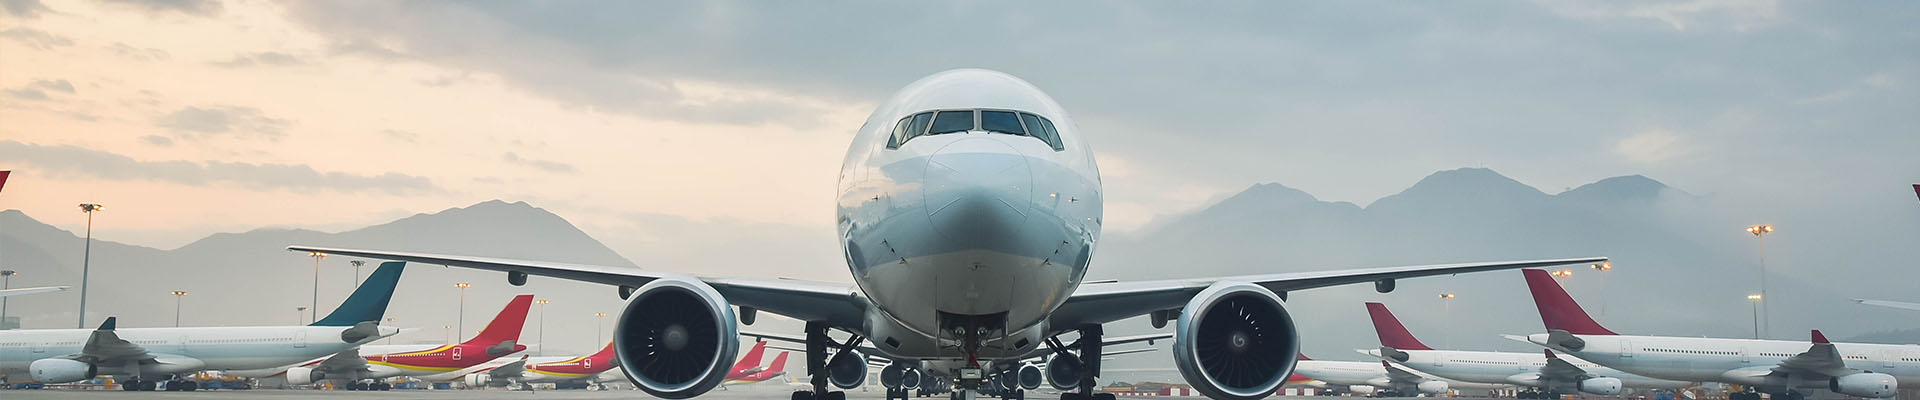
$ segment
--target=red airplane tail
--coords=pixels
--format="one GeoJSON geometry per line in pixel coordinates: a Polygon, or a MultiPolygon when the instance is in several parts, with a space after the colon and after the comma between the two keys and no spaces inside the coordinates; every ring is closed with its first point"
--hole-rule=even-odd
{"type": "Polygon", "coordinates": [[[1367,302],[1366,306],[1370,315],[1380,343],[1383,346],[1401,350],[1433,350],[1432,348],[1419,341],[1410,332],[1382,303],[1374,302],[1367,302]]]}
{"type": "Polygon", "coordinates": [[[730,372],[739,372],[760,366],[767,343],[766,341],[757,341],[751,349],[740,358],[733,366],[730,372]]]}
{"type": "Polygon", "coordinates": [[[606,347],[594,354],[587,356],[591,359],[606,361],[610,361],[616,354],[613,343],[609,342],[606,347]]]}
{"type": "Polygon", "coordinates": [[[1538,269],[1522,269],[1544,325],[1548,330],[1560,330],[1579,335],[1616,335],[1618,334],[1605,328],[1590,317],[1547,271],[1538,269]]]}
{"type": "Polygon", "coordinates": [[[784,370],[789,352],[783,351],[775,357],[767,369],[769,376],[780,373],[784,370]]]}
{"type": "Polygon", "coordinates": [[[500,313],[481,331],[475,336],[463,344],[471,344],[489,346],[502,342],[512,342],[516,343],[524,325],[532,301],[533,295],[519,295],[514,297],[500,313]]]}
{"type": "Polygon", "coordinates": [[[1296,357],[1297,361],[1311,361],[1312,359],[1302,353],[1298,353],[1296,357]]]}

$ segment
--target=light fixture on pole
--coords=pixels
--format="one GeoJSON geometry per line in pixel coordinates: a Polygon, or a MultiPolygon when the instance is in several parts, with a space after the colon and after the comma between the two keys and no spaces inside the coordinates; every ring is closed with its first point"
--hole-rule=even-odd
{"type": "Polygon", "coordinates": [[[540,306],[539,312],[540,312],[538,344],[541,352],[545,352],[544,343],[544,318],[545,314],[544,310],[544,306],[550,302],[548,299],[538,299],[534,302],[540,306]]]}
{"type": "MultiPolygon", "coordinates": [[[[0,283],[0,290],[10,289],[10,278],[18,274],[15,270],[0,270],[0,281],[4,281],[4,283],[0,283]]],[[[4,324],[6,320],[7,310],[7,297],[0,297],[0,324],[4,324]]]]}
{"type": "Polygon", "coordinates": [[[319,268],[321,260],[326,257],[326,253],[316,252],[309,252],[308,256],[313,257],[315,261],[314,268],[312,296],[312,303],[310,304],[309,323],[317,321],[317,291],[319,275],[319,268]]]}
{"type": "Polygon", "coordinates": [[[1557,278],[1566,278],[1570,277],[1574,272],[1570,269],[1563,269],[1565,268],[1551,271],[1550,275],[1557,278]]]}
{"type": "Polygon", "coordinates": [[[91,222],[93,213],[104,209],[103,205],[91,203],[81,203],[78,208],[87,215],[86,236],[83,253],[83,269],[79,311],[76,328],[84,329],[86,322],[85,312],[88,289],[88,279],[90,267],[91,222]]]}
{"type": "Polygon", "coordinates": [[[176,297],[176,310],[175,327],[180,327],[181,305],[181,301],[186,294],[188,293],[185,291],[176,290],[169,293],[176,297]]]}
{"type": "Polygon", "coordinates": [[[1761,311],[1761,325],[1767,336],[1771,336],[1771,327],[1770,320],[1771,310],[1769,306],[1764,303],[1767,293],[1767,274],[1766,269],[1764,239],[1765,235],[1773,232],[1774,228],[1767,224],[1747,226],[1746,231],[1758,238],[1759,254],[1759,266],[1760,298],[1755,300],[1761,311]]]}
{"type": "Polygon", "coordinates": [[[598,322],[596,332],[596,345],[603,342],[604,326],[604,318],[607,314],[603,312],[597,312],[593,314],[598,322]]]}
{"type": "Polygon", "coordinates": [[[301,319],[300,317],[304,316],[305,313],[308,308],[309,307],[301,306],[296,308],[296,324],[298,324],[301,319]]]}
{"type": "MultiPolygon", "coordinates": [[[[396,326],[395,322],[397,318],[393,317],[386,317],[385,319],[386,325],[391,326],[396,326]]],[[[390,335],[386,337],[387,342],[388,346],[392,344],[392,340],[394,336],[397,336],[397,334],[393,335],[390,335]]]]}
{"type": "Polygon", "coordinates": [[[1594,269],[1598,274],[1600,283],[1598,296],[1598,300],[1600,304],[1601,317],[1604,318],[1606,314],[1607,304],[1606,288],[1607,274],[1603,273],[1612,269],[1609,262],[1591,264],[1590,268],[1594,269]]]}
{"type": "MultiPolygon", "coordinates": [[[[1456,298],[1456,294],[1451,292],[1443,292],[1438,295],[1438,298],[1442,301],[1443,307],[1443,321],[1450,322],[1450,304],[1453,299],[1456,298]]],[[[1448,330],[1445,339],[1447,348],[1451,348],[1451,330],[1448,330]]]]}
{"type": "Polygon", "coordinates": [[[1760,338],[1759,311],[1759,305],[1763,299],[1763,295],[1759,294],[1749,294],[1747,297],[1748,301],[1753,305],[1753,335],[1756,340],[1760,338]]]}
{"type": "Polygon", "coordinates": [[[353,287],[356,288],[360,285],[360,267],[364,265],[366,262],[362,260],[353,260],[348,262],[355,268],[354,279],[354,283],[353,287]]]}
{"type": "Polygon", "coordinates": [[[457,321],[461,334],[464,334],[464,291],[472,285],[469,283],[463,282],[459,282],[453,285],[459,289],[459,300],[458,317],[457,321]]]}
{"type": "Polygon", "coordinates": [[[443,337],[445,337],[447,343],[453,343],[453,339],[451,333],[452,325],[443,325],[443,337]]]}

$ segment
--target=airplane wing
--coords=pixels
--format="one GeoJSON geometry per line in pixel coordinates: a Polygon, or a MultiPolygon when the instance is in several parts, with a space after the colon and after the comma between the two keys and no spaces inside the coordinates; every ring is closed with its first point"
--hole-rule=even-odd
{"type": "Polygon", "coordinates": [[[145,362],[151,362],[155,357],[144,348],[138,345],[119,338],[115,332],[118,317],[108,317],[96,330],[92,332],[79,354],[67,356],[67,358],[97,365],[117,365],[132,361],[145,362]]]}
{"type": "Polygon", "coordinates": [[[1583,369],[1557,357],[1551,350],[1544,350],[1547,358],[1546,363],[1538,372],[1542,378],[1549,380],[1575,382],[1590,378],[1594,376],[1583,369]]]}
{"type": "Polygon", "coordinates": [[[494,379],[517,379],[521,377],[525,369],[528,359],[528,355],[523,355],[520,359],[515,361],[492,368],[485,372],[494,379]]]}
{"type": "Polygon", "coordinates": [[[1861,299],[1855,299],[1854,301],[1863,304],[1902,309],[1920,311],[1920,303],[1912,303],[1892,301],[1861,299]]]}
{"type": "Polygon", "coordinates": [[[631,268],[421,253],[297,246],[288,246],[289,250],[443,265],[554,277],[572,280],[599,283],[629,288],[637,288],[656,279],[667,278],[696,279],[710,285],[735,305],[757,309],[808,321],[825,321],[838,326],[849,327],[861,326],[868,303],[851,285],[786,279],[770,279],[702,277],[692,275],[649,271],[631,268]]]}
{"type": "Polygon", "coordinates": [[[356,347],[339,352],[329,357],[312,367],[317,370],[325,371],[331,374],[340,374],[346,372],[368,372],[369,361],[358,354],[359,349],[356,347]]]}
{"type": "Polygon", "coordinates": [[[1499,270],[1563,265],[1600,263],[1609,260],[1604,257],[1390,267],[1203,278],[1126,282],[1082,285],[1049,319],[1050,325],[1056,329],[1111,322],[1161,310],[1180,309],[1197,293],[1218,282],[1246,282],[1260,285],[1282,296],[1290,291],[1358,283],[1390,281],[1396,279],[1499,270]]]}
{"type": "Polygon", "coordinates": [[[1837,351],[1834,345],[1828,341],[1820,331],[1814,329],[1812,333],[1813,339],[1813,344],[1808,351],[1798,354],[1783,361],[1772,369],[1772,375],[1798,375],[1803,376],[1810,373],[1828,377],[1838,377],[1848,375],[1859,371],[1846,367],[1844,359],[1837,351]]]}
{"type": "Polygon", "coordinates": [[[0,290],[0,297],[43,293],[66,290],[70,286],[54,286],[50,287],[41,287],[21,288],[0,290]]]}
{"type": "Polygon", "coordinates": [[[1384,360],[1380,362],[1385,369],[1390,381],[1397,383],[1403,383],[1407,385],[1416,385],[1420,382],[1426,379],[1419,375],[1403,369],[1384,360]]]}

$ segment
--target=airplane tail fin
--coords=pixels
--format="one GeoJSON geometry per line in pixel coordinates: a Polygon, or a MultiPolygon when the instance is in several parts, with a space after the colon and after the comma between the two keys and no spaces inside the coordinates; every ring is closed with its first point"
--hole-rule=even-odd
{"type": "Polygon", "coordinates": [[[1432,350],[1432,348],[1417,340],[1387,308],[1382,303],[1374,302],[1368,302],[1366,304],[1381,345],[1400,350],[1432,350]]]}
{"type": "Polygon", "coordinates": [[[784,371],[784,370],[789,352],[783,351],[776,356],[768,367],[768,371],[771,373],[778,373],[784,371]]]}
{"type": "Polygon", "coordinates": [[[532,301],[533,295],[516,295],[499,314],[481,331],[466,343],[471,344],[491,345],[503,342],[517,342],[525,322],[532,301]]]}
{"type": "Polygon", "coordinates": [[[326,317],[311,324],[311,326],[353,326],[361,322],[374,321],[381,321],[402,273],[405,262],[384,262],[337,308],[326,317]]]}
{"type": "Polygon", "coordinates": [[[1816,329],[1811,331],[1811,338],[1812,342],[1818,344],[1822,344],[1831,343],[1823,333],[1819,330],[1816,329]]]}
{"type": "Polygon", "coordinates": [[[592,358],[596,358],[610,360],[616,354],[614,346],[612,342],[609,342],[603,349],[596,353],[588,357],[592,358]]]}
{"type": "Polygon", "coordinates": [[[757,367],[760,365],[765,349],[769,342],[762,340],[756,342],[750,350],[745,354],[735,363],[730,371],[741,371],[757,367]]]}
{"type": "Polygon", "coordinates": [[[1312,359],[1306,356],[1302,353],[1298,353],[1300,354],[1297,354],[1297,361],[1311,361],[1312,359]]]}
{"type": "Polygon", "coordinates": [[[1547,271],[1538,269],[1522,269],[1544,325],[1548,330],[1560,330],[1579,335],[1618,335],[1593,320],[1547,271]]]}

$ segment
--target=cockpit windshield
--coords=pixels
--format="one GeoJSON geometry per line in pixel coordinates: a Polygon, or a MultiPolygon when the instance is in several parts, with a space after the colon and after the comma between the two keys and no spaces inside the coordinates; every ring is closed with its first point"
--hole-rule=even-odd
{"type": "Polygon", "coordinates": [[[1057,131],[1051,121],[1044,117],[1024,112],[997,110],[941,110],[918,113],[898,120],[888,143],[888,149],[895,149],[916,137],[978,130],[993,133],[1034,137],[1047,144],[1056,152],[1064,149],[1057,131]]]}

